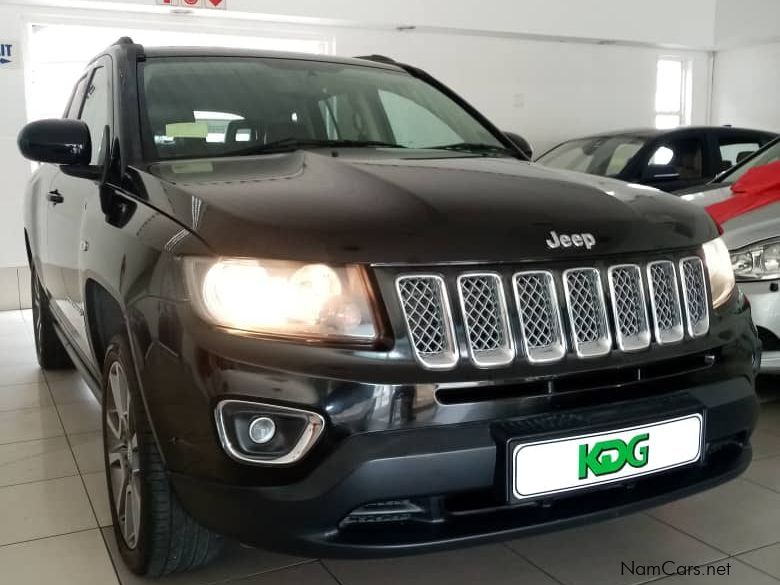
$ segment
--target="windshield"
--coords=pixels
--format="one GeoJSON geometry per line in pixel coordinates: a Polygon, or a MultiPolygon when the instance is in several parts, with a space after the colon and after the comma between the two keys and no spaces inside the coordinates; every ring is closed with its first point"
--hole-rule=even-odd
{"type": "Polygon", "coordinates": [[[762,151],[752,158],[748,160],[742,165],[737,167],[718,178],[718,182],[731,184],[736,182],[746,173],[751,169],[757,167],[772,163],[780,160],[780,140],[775,140],[762,151]]]}
{"type": "Polygon", "coordinates": [[[604,176],[618,176],[627,166],[645,144],[646,139],[633,136],[614,136],[580,139],[567,142],[556,147],[539,158],[537,162],[550,167],[604,176]]]}
{"type": "Polygon", "coordinates": [[[146,113],[144,140],[148,158],[162,159],[206,157],[261,153],[266,150],[324,146],[381,146],[421,149],[437,147],[477,151],[483,154],[506,154],[504,147],[491,132],[454,101],[429,84],[406,73],[367,66],[278,58],[182,58],[152,58],[142,66],[142,111],[146,113]]]}

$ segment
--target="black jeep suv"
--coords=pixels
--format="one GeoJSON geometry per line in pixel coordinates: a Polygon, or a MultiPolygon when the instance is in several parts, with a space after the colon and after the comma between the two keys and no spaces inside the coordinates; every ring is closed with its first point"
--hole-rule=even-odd
{"type": "Polygon", "coordinates": [[[125,562],[138,574],[159,575],[200,565],[215,556],[223,534],[245,543],[308,555],[359,556],[411,553],[485,542],[627,513],[706,489],[739,475],[751,460],[750,436],[758,413],[753,379],[760,358],[748,302],[735,288],[729,254],[706,213],[674,197],[607,179],[533,166],[500,131],[454,93],[419,69],[378,57],[355,59],[211,49],[147,49],[123,38],[94,60],[77,84],[64,119],[33,122],[19,136],[23,155],[43,163],[32,178],[26,200],[26,239],[33,276],[35,338],[42,368],[77,367],[102,399],[107,478],[117,539],[125,562]]]}

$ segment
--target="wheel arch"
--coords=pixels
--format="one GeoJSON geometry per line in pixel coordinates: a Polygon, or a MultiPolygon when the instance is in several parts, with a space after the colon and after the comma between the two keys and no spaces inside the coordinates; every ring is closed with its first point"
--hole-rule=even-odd
{"type": "Polygon", "coordinates": [[[85,284],[85,308],[87,320],[87,329],[98,369],[102,370],[103,365],[110,340],[119,333],[126,333],[127,329],[124,310],[119,302],[108,290],[95,280],[89,279],[85,284]]]}

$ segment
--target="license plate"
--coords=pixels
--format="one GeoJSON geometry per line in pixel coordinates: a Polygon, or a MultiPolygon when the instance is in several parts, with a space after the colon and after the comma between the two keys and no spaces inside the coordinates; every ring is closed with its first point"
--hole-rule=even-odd
{"type": "Polygon", "coordinates": [[[700,460],[702,452],[703,419],[700,413],[662,422],[637,426],[601,433],[516,445],[510,449],[512,495],[516,501],[543,497],[647,475],[695,463],[700,460]]]}

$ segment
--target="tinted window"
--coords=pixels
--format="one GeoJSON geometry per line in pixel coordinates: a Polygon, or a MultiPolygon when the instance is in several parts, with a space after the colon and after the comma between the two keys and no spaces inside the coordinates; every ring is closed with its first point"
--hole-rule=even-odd
{"type": "Polygon", "coordinates": [[[570,141],[559,146],[540,157],[537,162],[550,167],[587,173],[604,176],[615,176],[621,173],[643,147],[646,139],[630,136],[614,136],[612,137],[600,137],[570,141]]]}
{"type": "Polygon", "coordinates": [[[661,145],[652,153],[645,174],[645,178],[663,177],[668,178],[672,175],[678,175],[680,180],[699,179],[704,178],[705,174],[702,140],[698,138],[689,138],[685,137],[668,141],[661,145]]]}
{"type": "Polygon", "coordinates": [[[80,79],[76,85],[72,94],[64,116],[65,118],[72,119],[78,119],[80,109],[82,104],[84,87],[86,83],[86,76],[80,79]]]}
{"type": "Polygon", "coordinates": [[[454,101],[432,86],[404,72],[373,67],[300,60],[249,58],[153,58],[143,65],[142,100],[148,123],[145,130],[147,148],[156,159],[226,155],[277,141],[289,139],[369,141],[396,144],[411,148],[424,148],[466,142],[502,147],[490,131],[454,101]],[[202,112],[220,113],[219,119],[203,117],[202,112]]]}
{"type": "Polygon", "coordinates": [[[109,90],[107,72],[106,67],[97,67],[87,88],[83,107],[80,117],[89,127],[92,144],[92,159],[91,164],[96,165],[101,161],[102,152],[101,151],[105,127],[110,124],[109,97],[109,90]]]}
{"type": "Polygon", "coordinates": [[[719,149],[721,160],[723,164],[720,170],[725,170],[740,162],[759,149],[761,145],[758,140],[752,141],[746,141],[736,138],[719,137],[719,149]]]}
{"type": "Polygon", "coordinates": [[[780,141],[775,141],[752,159],[741,166],[731,171],[720,179],[721,182],[733,183],[740,179],[748,171],[753,168],[780,161],[780,141]]]}

